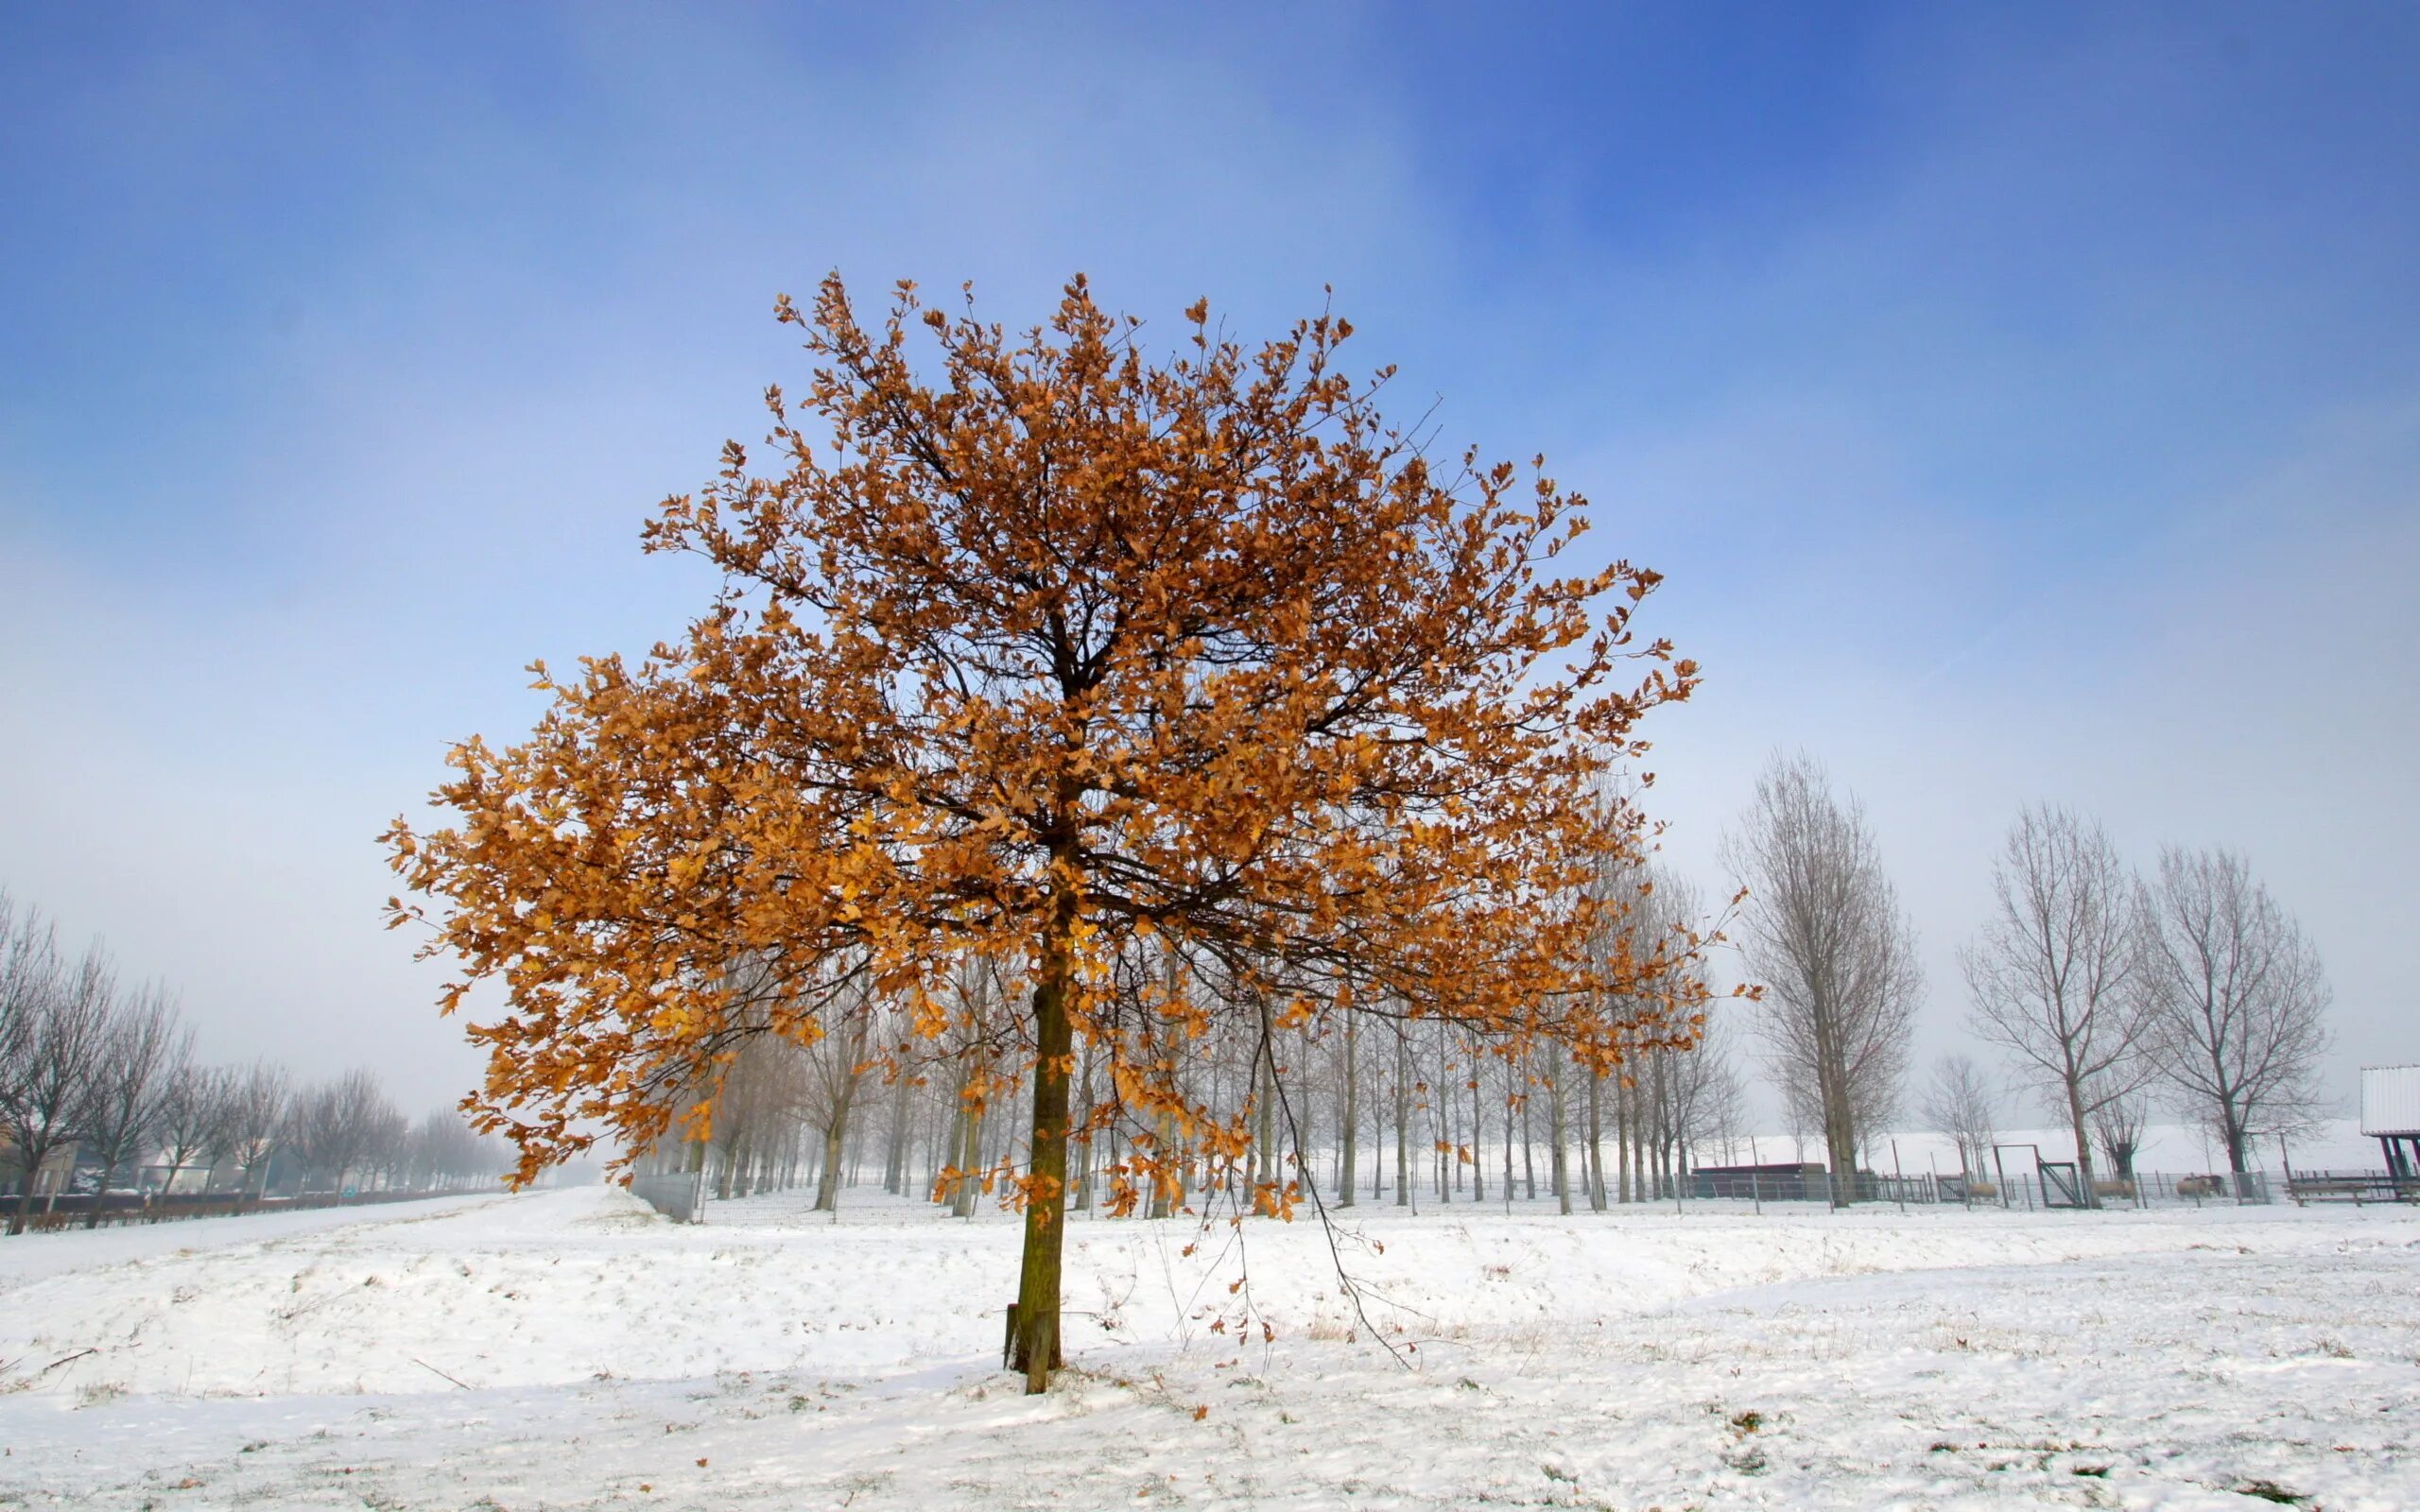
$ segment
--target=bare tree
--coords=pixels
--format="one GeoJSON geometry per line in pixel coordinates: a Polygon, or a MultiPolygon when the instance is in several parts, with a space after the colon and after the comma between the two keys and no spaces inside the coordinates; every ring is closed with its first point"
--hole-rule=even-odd
{"type": "Polygon", "coordinates": [[[177,1007],[164,990],[155,986],[113,1001],[107,1014],[92,1082],[90,1113],[86,1121],[85,1143],[101,1164],[101,1178],[84,1226],[96,1228],[105,1197],[118,1174],[153,1135],[179,1072],[191,1058],[192,1032],[182,1024],[177,1007]]]}
{"type": "Polygon", "coordinates": [[[2149,1116],[2150,1097],[2146,1090],[2138,1086],[2134,1091],[2101,1100],[2092,1117],[2096,1139],[2117,1179],[2131,1182],[2135,1175],[2135,1163],[2149,1116]]]}
{"type": "Polygon", "coordinates": [[[2254,1136],[2295,1126],[2319,1111],[2318,1061],[2332,1042],[2325,1016],[2332,997],[2317,953],[2296,923],[2252,876],[2242,856],[2225,850],[2164,850],[2152,907],[2145,987],[2153,1019],[2149,1043],[2161,1072],[2181,1099],[2206,1119],[2226,1150],[2232,1173],[2248,1172],[2254,1136]]]}
{"type": "Polygon", "coordinates": [[[1670,1135],[1682,1161],[1673,1177],[1678,1181],[1706,1148],[1720,1144],[1726,1148],[1744,1125],[1745,1091],[1734,1067],[1726,1016],[1710,1016],[1695,1047],[1685,1051],[1664,1048],[1650,1053],[1657,1059],[1667,1091],[1670,1135]]]}
{"type": "Polygon", "coordinates": [[[804,1112],[821,1133],[821,1150],[814,1211],[837,1213],[842,1173],[842,1160],[851,1114],[868,1067],[867,1053],[872,1031],[878,1014],[869,988],[861,988],[844,1014],[837,1004],[827,1006],[826,1012],[838,1021],[806,1055],[803,1079],[804,1112]]]}
{"type": "Polygon", "coordinates": [[[2040,1089],[2071,1130],[2087,1205],[2098,1206],[2088,1119],[2107,1101],[2124,1096],[2152,1077],[2152,1066],[2140,1051],[2152,1019],[2149,996],[2133,988],[2140,964],[2140,888],[2101,827],[2063,808],[2041,805],[2022,810],[1993,867],[1995,910],[1977,939],[1960,953],[1971,997],[1970,1024],[1980,1038],[2008,1051],[2020,1077],[2040,1089]]]}
{"type": "Polygon", "coordinates": [[[1982,1073],[1969,1057],[1950,1054],[1938,1060],[1919,1113],[1933,1129],[1953,1138],[1958,1149],[1962,1170],[1970,1177],[1979,1177],[1987,1168],[1992,1146],[1996,1141],[1995,1099],[1982,1073]]]}
{"type": "Polygon", "coordinates": [[[1568,1158],[1569,1130],[1567,1122],[1570,1075],[1562,1047],[1550,1042],[1544,1048],[1545,1071],[1531,1094],[1544,1100],[1550,1143],[1550,1179],[1559,1212],[1567,1217],[1573,1211],[1568,1158]]]}
{"type": "Polygon", "coordinates": [[[472,1185],[495,1186],[514,1160],[493,1140],[483,1139],[470,1128],[458,1109],[447,1108],[431,1110],[409,1135],[408,1177],[414,1185],[426,1189],[472,1185]]]}
{"type": "Polygon", "coordinates": [[[1755,799],[1739,827],[1722,839],[1722,857],[1749,890],[1742,918],[1742,947],[1752,974],[1766,986],[1761,1024],[1785,1097],[1823,1130],[1836,1203],[1853,1197],[1861,1133],[1886,1123],[1897,1105],[1922,980],[1910,924],[1901,911],[1859,804],[1836,800],[1822,767],[1803,755],[1774,758],[1758,780],[1755,799]]]}
{"type": "Polygon", "coordinates": [[[269,1162],[288,1134],[288,1110],[291,1100],[290,1083],[284,1068],[258,1060],[236,1074],[224,1108],[225,1123],[219,1137],[219,1147],[239,1169],[238,1208],[244,1206],[248,1187],[253,1200],[266,1194],[269,1162]]]}
{"type": "Polygon", "coordinates": [[[1737,1028],[1733,1013],[1720,1010],[1709,1018],[1698,1049],[1690,1053],[1704,1061],[1690,1140],[1693,1150],[1720,1149],[1720,1163],[1736,1163],[1740,1146],[1747,1141],[1752,1121],[1747,1084],[1736,1051],[1737,1028]]]}
{"type": "Polygon", "coordinates": [[[168,1172],[164,1189],[172,1193],[182,1171],[211,1147],[214,1131],[225,1121],[224,1104],[230,1093],[232,1073],[224,1067],[203,1067],[183,1059],[169,1074],[156,1122],[156,1133],[168,1172]]]}
{"type": "MultiPolygon", "coordinates": [[[[1709,1015],[1694,1043],[1677,1044],[1663,1037],[1633,1041],[1626,1054],[1619,1100],[1628,1115],[1616,1119],[1620,1160],[1640,1177],[1640,1198],[1677,1191],[1701,1146],[1733,1132],[1740,1122],[1742,1091],[1731,1068],[1724,1020],[1709,1015]]],[[[1685,932],[1710,936],[1715,931],[1694,885],[1657,867],[1633,868],[1633,877],[1647,886],[1631,907],[1636,924],[1624,948],[1643,955],[1655,950],[1660,939],[1685,932]]],[[[1675,970],[1694,976],[1703,972],[1700,963],[1684,960],[1675,970]]]]}
{"type": "Polygon", "coordinates": [[[57,1150],[73,1147],[87,1132],[116,982],[97,943],[70,968],[60,958],[51,931],[29,912],[16,925],[17,937],[8,950],[6,991],[19,1019],[11,1062],[0,1075],[0,1123],[15,1148],[23,1177],[22,1194],[11,1214],[9,1233],[24,1232],[43,1168],[57,1150]]]}
{"type": "Polygon", "coordinates": [[[363,1120],[363,1143],[359,1169],[365,1178],[375,1176],[384,1189],[390,1189],[406,1182],[411,1155],[411,1122],[399,1108],[382,1095],[363,1120]]]}
{"type": "Polygon", "coordinates": [[[55,934],[31,908],[21,908],[6,889],[0,889],[0,1111],[12,1104],[25,1071],[25,1054],[38,1001],[48,991],[58,971],[55,934]]]}
{"type": "Polygon", "coordinates": [[[285,1142],[307,1173],[324,1177],[341,1199],[347,1175],[358,1169],[372,1153],[376,1143],[398,1118],[371,1071],[359,1068],[331,1082],[314,1086],[291,1099],[285,1122],[285,1142]]]}

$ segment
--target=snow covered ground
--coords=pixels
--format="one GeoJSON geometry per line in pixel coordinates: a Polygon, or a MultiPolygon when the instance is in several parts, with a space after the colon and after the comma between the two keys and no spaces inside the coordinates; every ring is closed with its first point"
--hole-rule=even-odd
{"type": "Polygon", "coordinates": [[[1049,1397],[1027,1400],[998,1368],[1001,1304],[1013,1295],[1016,1228],[1002,1216],[953,1223],[922,1205],[861,1201],[835,1226],[790,1194],[714,1205],[707,1227],[675,1228],[611,1188],[328,1214],[211,1221],[0,1243],[0,1507],[2261,1507],[2288,1498],[2336,1512],[2420,1509],[2420,1213],[2355,1208],[2082,1212],[1664,1210],[1574,1217],[1461,1205],[1412,1218],[1384,1207],[1351,1213],[1340,1260],[1363,1286],[1368,1322],[1344,1299],[1320,1227],[1076,1221],[1069,1235],[1070,1370],[1049,1397]]]}

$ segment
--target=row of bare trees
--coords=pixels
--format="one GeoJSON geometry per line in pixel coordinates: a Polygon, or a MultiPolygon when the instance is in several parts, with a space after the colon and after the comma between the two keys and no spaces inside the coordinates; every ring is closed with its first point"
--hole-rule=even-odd
{"type": "Polygon", "coordinates": [[[2238,854],[2222,850],[2165,849],[2148,880],[2132,869],[2100,823],[2047,804],[2021,812],[1994,865],[1994,915],[1962,956],[1977,1035],[2001,1051],[2018,1081],[2065,1116],[2089,1192],[2096,1172],[2095,1139],[2125,1177],[2152,1096],[2207,1125],[2236,1174],[2249,1170],[2255,1137],[2301,1127],[2324,1110],[2318,1063],[2331,1042],[2325,1015],[2332,998],[2317,950],[2238,854]]]}
{"type": "MultiPolygon", "coordinates": [[[[1709,1151],[1734,1160],[1750,1121],[1729,1019],[1705,1023],[1695,1045],[1647,1041],[1626,1048],[1618,1072],[1584,1071],[1548,1039],[1510,1053],[1460,1026],[1395,1013],[1373,1002],[1320,1035],[1253,1010],[1163,1014],[1150,1028],[1205,1124],[1248,1130],[1250,1149],[1225,1152],[1166,1117],[1129,1130],[1091,1053],[1079,1047],[1070,1205],[1092,1208],[1139,1143],[1157,1152],[1153,1183],[1131,1211],[1165,1216],[1214,1190],[1250,1194],[1306,1181],[1332,1205],[1476,1201],[1548,1194],[1565,1212],[1670,1194],[1709,1151]]],[[[2158,1100],[2211,1126],[2237,1172],[2247,1169],[2253,1138],[2312,1115],[2328,995],[2315,950],[2234,853],[2169,850],[2152,879],[2137,878],[2099,825],[2055,807],[2024,810],[1994,864],[1994,914],[1961,956],[1974,1029],[2073,1131],[2088,1194],[2103,1160],[2124,1179],[2158,1100]]],[[[1828,1170],[1846,1175],[1870,1161],[1871,1143],[1912,1115],[1954,1138],[1968,1171],[1987,1168],[1996,1115],[1992,1079],[1968,1057],[1948,1057],[1918,1108],[1905,1105],[1912,1037],[1925,988],[1913,933],[1863,810],[1803,755],[1772,762],[1720,854],[1746,893],[1731,927],[1763,999],[1753,1018],[1783,1110],[1796,1129],[1820,1133],[1828,1170]]],[[[968,965],[951,1034],[922,1041],[881,1002],[842,993],[825,1004],[825,1035],[811,1047],[769,1035],[748,1040],[725,1069],[712,1141],[693,1153],[721,1196],[813,1180],[820,1211],[876,1168],[888,1192],[924,1191],[962,1215],[1022,1160],[1015,1090],[994,1085],[989,1068],[1011,1058],[1022,985],[968,965]]],[[[1621,948],[1718,924],[1685,881],[1626,859],[1599,883],[1632,893],[1621,948]]],[[[1121,971],[1172,1005],[1237,990],[1219,966],[1141,946],[1121,971]]],[[[1854,1199],[1854,1181],[1834,1181],[1836,1199],[1854,1199]]]]}
{"type": "MultiPolygon", "coordinates": [[[[2086,1193],[2093,1191],[2095,1145],[2127,1177],[2152,1103],[2159,1100],[2209,1127],[2237,1174],[2248,1170],[2256,1136],[2298,1127],[2322,1110],[2318,1066],[2328,1046],[2328,987],[2313,944],[2234,851],[2166,849],[2150,879],[2137,875],[2098,823],[2062,808],[2038,804],[2020,813],[1994,864],[1992,916],[1961,955],[1974,1033],[2001,1054],[2018,1084],[2042,1097],[2072,1131],[2086,1193]]],[[[1766,987],[1760,1022],[1772,1074],[1795,1126],[1821,1130],[1831,1171],[1854,1172],[1870,1138],[1898,1118],[1923,981],[1911,924],[1899,903],[1860,806],[1836,795],[1821,766],[1804,756],[1776,758],[1759,779],[1754,803],[1723,843],[1723,859],[1748,892],[1737,932],[1749,974],[1766,987]]],[[[1993,1100],[1986,1075],[1964,1057],[1939,1067],[1921,1115],[1958,1142],[1970,1170],[1980,1169],[1992,1140],[1993,1100]]]]}
{"type": "MultiPolygon", "coordinates": [[[[1547,1042],[1515,1047],[1373,1002],[1326,1029],[1281,1022],[1277,1005],[1226,1002],[1251,989],[1217,961],[1138,943],[1120,965],[1123,1011],[1143,1019],[1198,1120],[1129,1114],[1096,1046],[1080,1046],[1071,1074],[1076,1142],[1068,1173],[1070,1207],[1164,1216],[1226,1197],[1248,1211],[1270,1211],[1283,1191],[1334,1207],[1552,1197],[1564,1212],[1671,1195],[1706,1151],[1729,1156],[1747,1138],[1744,1088],[1732,1060],[1733,1028],[1714,1021],[1692,1048],[1640,1036],[1616,1072],[1587,1069],[1547,1042]],[[1224,1128],[1249,1131],[1242,1148],[1221,1139],[1224,1128]]],[[[993,1069],[1012,1059],[1024,986],[969,960],[957,980],[958,1011],[947,1034],[920,1038],[894,1005],[855,991],[823,1000],[813,1043],[764,1033],[746,1038],[702,1076],[719,1090],[706,1137],[662,1150],[651,1164],[687,1164],[719,1198],[813,1183],[817,1211],[836,1211],[842,1188],[877,1178],[890,1194],[921,1194],[964,1216],[1024,1160],[1022,1090],[995,1080],[993,1069]]],[[[1636,891],[1626,923],[1636,943],[1704,924],[1694,888],[1651,868],[1630,868],[1605,882],[1636,891]]]]}
{"type": "MultiPolygon", "coordinates": [[[[2126,1178],[2155,1096],[2212,1126],[2236,1171],[2247,1169],[2253,1137],[2311,1116],[2328,992],[2314,949],[2236,854],[2167,850],[2152,881],[2136,878],[2099,826],[2055,807],[2022,813],[1994,866],[1995,914],[1962,955],[1975,1029],[2073,1130],[2087,1193],[2097,1173],[2094,1148],[2126,1178]]],[[[1210,1109],[1243,1110],[1254,1139],[1240,1179],[1246,1188],[1314,1172],[1340,1207],[1369,1199],[1485,1200],[1495,1145],[1499,1195],[1537,1194],[1542,1148],[1546,1187],[1565,1211],[1670,1193],[1701,1151],[1745,1138],[1744,1092],[1719,1022],[1697,1047],[1633,1046],[1619,1074],[1583,1074],[1548,1042],[1507,1058],[1458,1027],[1389,1015],[1382,1007],[1352,1013],[1325,1041],[1268,1032],[1254,1014],[1209,1015],[1177,1040],[1180,1078],[1210,1109]]],[[[1924,987],[1914,937],[1862,809],[1804,756],[1773,761],[1721,853],[1747,894],[1736,927],[1750,977],[1761,983],[1764,1061],[1793,1126],[1820,1132],[1829,1170],[1857,1172],[1874,1138],[1902,1122],[1911,1040],[1924,987]]],[[[878,1005],[847,1002],[813,1049],[769,1040],[752,1045],[730,1076],[713,1155],[717,1192],[814,1176],[819,1208],[833,1208],[845,1175],[871,1044],[908,1040],[882,1024],[878,1005]]],[[[921,1053],[931,1073],[877,1084],[862,1099],[879,1108],[884,1186],[903,1192],[920,1149],[925,1180],[959,1212],[972,1211],[982,1175],[1012,1165],[1016,1110],[995,1117],[984,1068],[1005,1052],[979,1028],[1022,988],[969,975],[965,1029],[921,1053]]],[[[1967,1057],[1952,1057],[1915,1113],[1957,1140],[1969,1170],[1985,1168],[1996,1109],[1988,1077],[1967,1057]]],[[[1632,943],[1675,928],[1712,929],[1699,897],[1682,880],[1636,868],[1605,883],[1632,889],[1632,943]]],[[[1178,1128],[1150,1130],[1178,1171],[1142,1208],[1166,1213],[1213,1177],[1178,1128]]],[[[1076,1153],[1072,1201],[1089,1205],[1097,1170],[1117,1168],[1121,1140],[1114,1118],[1076,1153]]],[[[1132,970],[1185,974],[1192,991],[1218,992],[1217,971],[1154,957],[1132,970]]],[[[1102,1095],[1088,1057],[1079,1064],[1079,1125],[1091,1120],[1102,1095]]]]}
{"type": "Polygon", "coordinates": [[[0,892],[0,1142],[7,1145],[0,1179],[12,1178],[19,1195],[10,1211],[9,1232],[23,1232],[48,1178],[47,1201],[53,1206],[78,1162],[93,1168],[95,1195],[84,1217],[88,1227],[99,1222],[104,1193],[149,1173],[164,1191],[197,1172],[201,1191],[232,1189],[239,1206],[265,1194],[281,1157],[288,1180],[306,1190],[342,1191],[350,1180],[425,1190],[493,1179],[508,1161],[493,1143],[478,1139],[450,1109],[433,1112],[415,1124],[396,1109],[368,1070],[298,1087],[285,1069],[264,1061],[243,1066],[201,1064],[173,996],[159,984],[126,985],[97,942],[70,954],[40,913],[0,892]]]}

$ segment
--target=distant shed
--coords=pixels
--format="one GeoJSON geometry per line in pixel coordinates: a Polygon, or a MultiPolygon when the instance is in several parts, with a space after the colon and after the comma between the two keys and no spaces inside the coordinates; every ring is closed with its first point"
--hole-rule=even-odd
{"type": "Polygon", "coordinates": [[[2366,1067],[2361,1069],[2361,1133],[2379,1139],[2390,1172],[2396,1181],[2420,1180],[2420,1064],[2386,1067],[2366,1067]]]}

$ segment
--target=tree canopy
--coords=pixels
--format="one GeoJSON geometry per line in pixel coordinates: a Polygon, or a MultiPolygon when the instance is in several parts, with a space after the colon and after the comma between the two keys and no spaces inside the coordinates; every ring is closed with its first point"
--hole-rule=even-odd
{"type": "MultiPolygon", "coordinates": [[[[1186,1039],[1218,1012],[1313,1033],[1342,1013],[1447,1017],[1509,1048],[1546,1035],[1600,1071],[1641,1043],[1687,1043],[1703,988],[1689,931],[1632,937],[1626,897],[1588,884],[1647,843],[1636,805],[1600,800],[1603,774],[1645,751],[1633,727],[1651,707],[1688,696],[1697,668],[1628,625],[1658,575],[1624,562],[1558,576],[1555,562],[1584,527],[1584,501],[1542,473],[1461,454],[1442,463],[1376,408],[1390,369],[1357,381],[1337,361],[1351,326],[1325,313],[1249,352],[1193,305],[1176,351],[1152,360],[1137,319],[1106,314],[1079,277],[1046,326],[1023,333],[929,307],[904,283],[879,324],[862,325],[836,275],[806,310],[779,301],[817,363],[800,403],[771,388],[770,467],[732,442],[708,488],[666,500],[643,532],[648,550],[698,553],[722,572],[723,589],[683,636],[638,660],[587,658],[572,678],[534,668],[552,703],[527,740],[499,750],[474,737],[451,751],[443,829],[389,831],[392,866],[428,903],[390,900],[391,921],[433,924],[426,951],[463,962],[448,1011],[481,979],[501,983],[508,1011],[470,1029],[493,1057],[476,1110],[521,1143],[525,1177],[610,1133],[631,1147],[711,1126],[716,1069],[748,1035],[816,1039],[852,1004],[899,1004],[916,1042],[938,1045],[987,998],[958,990],[968,960],[1022,986],[970,1097],[1028,1078],[1033,1099],[1029,1162],[1011,1184],[1028,1224],[1016,1353],[1037,1390],[1057,1360],[1059,1237],[1077,1041],[1101,1056],[1112,1090],[1091,1117],[1133,1128],[1107,1206],[1123,1211],[1167,1179],[1157,1132],[1174,1125],[1219,1152],[1241,1153],[1249,1125],[1188,1102],[1175,1074],[1186,1039]]],[[[1253,1204],[1285,1212],[1295,1183],[1264,1181],[1253,1204]]]]}

